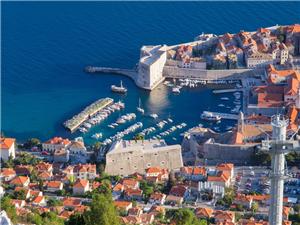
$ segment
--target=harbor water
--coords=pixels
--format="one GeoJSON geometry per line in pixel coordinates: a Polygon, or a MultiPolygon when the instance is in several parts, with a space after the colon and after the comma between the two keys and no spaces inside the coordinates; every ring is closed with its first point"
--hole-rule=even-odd
{"type": "MultiPolygon", "coordinates": [[[[218,131],[223,131],[234,125],[235,121],[225,120],[218,124],[201,121],[200,116],[203,110],[229,113],[234,106],[234,98],[233,93],[213,94],[212,90],[204,87],[194,88],[183,88],[179,95],[172,94],[171,88],[162,84],[152,92],[138,89],[132,80],[121,76],[109,74],[92,75],[84,72],[85,66],[90,65],[125,68],[132,69],[139,59],[139,50],[142,45],[155,44],[174,44],[190,41],[202,32],[220,34],[227,32],[233,33],[242,30],[252,30],[277,24],[288,24],[299,23],[300,9],[298,2],[209,2],[55,2],[3,2],[2,8],[2,76],[1,129],[6,136],[16,137],[21,142],[33,136],[45,141],[53,136],[59,136],[72,138],[83,135],[78,132],[72,134],[63,127],[63,122],[80,112],[84,107],[101,98],[110,97],[117,101],[121,99],[126,105],[125,111],[115,112],[102,123],[91,128],[84,136],[86,143],[95,142],[90,136],[97,132],[103,133],[103,137],[100,141],[139,121],[143,123],[144,129],[170,117],[174,120],[173,126],[183,122],[188,125],[166,137],[167,143],[180,143],[180,133],[200,123],[218,131]],[[106,127],[123,114],[133,112],[137,114],[137,119],[113,129],[106,127]],[[110,86],[114,84],[119,85],[121,78],[128,92],[125,96],[110,92],[110,86]],[[140,115],[136,110],[140,98],[146,115],[140,115]],[[156,120],[148,116],[151,112],[159,115],[156,120]],[[220,100],[227,96],[230,100],[220,100]]],[[[173,125],[167,124],[164,130],[173,125]]]]}

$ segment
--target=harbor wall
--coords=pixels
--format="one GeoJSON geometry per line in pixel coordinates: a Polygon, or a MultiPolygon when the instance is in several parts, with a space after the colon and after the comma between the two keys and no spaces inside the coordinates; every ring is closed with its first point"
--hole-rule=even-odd
{"type": "Polygon", "coordinates": [[[251,115],[252,114],[260,114],[266,116],[270,116],[280,113],[284,113],[284,109],[281,107],[266,107],[268,108],[259,107],[256,105],[249,104],[247,108],[247,114],[251,115]]]}
{"type": "Polygon", "coordinates": [[[167,78],[183,78],[198,79],[207,80],[228,79],[239,79],[256,76],[260,73],[263,72],[262,70],[244,69],[219,70],[205,70],[199,69],[181,68],[173,66],[169,66],[165,65],[163,71],[163,76],[167,78]]]}

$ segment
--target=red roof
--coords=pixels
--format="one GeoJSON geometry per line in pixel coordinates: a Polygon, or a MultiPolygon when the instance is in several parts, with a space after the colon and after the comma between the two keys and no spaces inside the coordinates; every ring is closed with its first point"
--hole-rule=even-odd
{"type": "Polygon", "coordinates": [[[6,150],[10,148],[11,148],[11,146],[15,143],[15,139],[13,138],[1,138],[0,140],[1,148],[0,146],[1,150],[6,150]]]}
{"type": "Polygon", "coordinates": [[[89,185],[89,181],[85,179],[77,179],[73,186],[73,187],[78,188],[85,188],[89,185]]]}
{"type": "Polygon", "coordinates": [[[170,191],[169,194],[170,195],[181,197],[183,197],[186,191],[187,191],[187,187],[183,185],[175,185],[177,186],[173,186],[170,191]]]}
{"type": "Polygon", "coordinates": [[[71,143],[69,140],[70,139],[64,139],[61,137],[53,137],[53,138],[45,142],[47,144],[62,145],[67,145],[71,143]]]}

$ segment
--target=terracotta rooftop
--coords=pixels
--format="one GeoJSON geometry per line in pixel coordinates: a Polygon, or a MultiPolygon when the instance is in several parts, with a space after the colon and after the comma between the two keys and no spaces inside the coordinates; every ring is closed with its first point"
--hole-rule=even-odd
{"type": "Polygon", "coordinates": [[[10,148],[15,142],[15,139],[13,138],[1,138],[0,141],[1,146],[0,149],[2,150],[6,150],[10,148]]]}

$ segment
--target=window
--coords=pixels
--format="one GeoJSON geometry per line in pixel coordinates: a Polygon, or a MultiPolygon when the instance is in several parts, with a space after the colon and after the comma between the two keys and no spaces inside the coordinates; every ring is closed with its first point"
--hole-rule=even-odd
{"type": "Polygon", "coordinates": [[[147,167],[151,167],[151,163],[149,163],[148,162],[147,167]]]}
{"type": "Polygon", "coordinates": [[[166,163],[163,161],[162,160],[161,165],[164,165],[166,163]]]}

